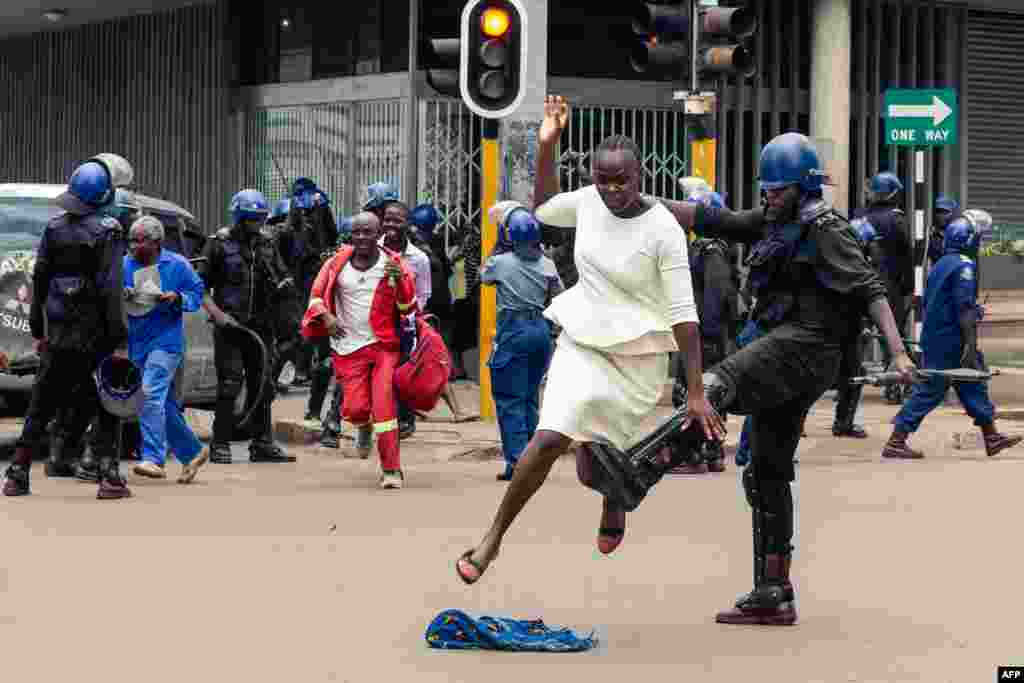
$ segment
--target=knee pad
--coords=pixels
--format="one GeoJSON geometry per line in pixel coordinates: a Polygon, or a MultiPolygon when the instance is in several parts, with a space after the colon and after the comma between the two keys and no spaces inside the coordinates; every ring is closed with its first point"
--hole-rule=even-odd
{"type": "Polygon", "coordinates": [[[702,381],[704,386],[705,396],[714,409],[723,417],[735,399],[736,390],[732,381],[720,372],[705,372],[702,376],[702,381]]]}
{"type": "Polygon", "coordinates": [[[235,399],[241,391],[242,385],[242,379],[239,377],[229,377],[218,383],[217,396],[218,399],[235,399]]]}

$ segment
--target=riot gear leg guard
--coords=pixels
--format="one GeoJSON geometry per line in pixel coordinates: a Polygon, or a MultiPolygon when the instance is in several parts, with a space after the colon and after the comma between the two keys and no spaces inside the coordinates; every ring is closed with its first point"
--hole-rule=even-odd
{"type": "Polygon", "coordinates": [[[80,453],[75,452],[74,448],[66,446],[67,438],[63,432],[56,430],[49,436],[50,453],[45,465],[45,472],[47,476],[53,478],[70,478],[75,476],[75,464],[80,453]]]}
{"type": "Polygon", "coordinates": [[[795,594],[789,575],[792,549],[790,543],[793,533],[793,504],[790,482],[776,480],[762,480],[758,475],[756,465],[751,463],[744,471],[742,479],[745,493],[752,512],[753,561],[754,567],[754,590],[738,599],[733,608],[719,613],[716,617],[717,623],[753,625],[791,625],[796,623],[795,594]]]}

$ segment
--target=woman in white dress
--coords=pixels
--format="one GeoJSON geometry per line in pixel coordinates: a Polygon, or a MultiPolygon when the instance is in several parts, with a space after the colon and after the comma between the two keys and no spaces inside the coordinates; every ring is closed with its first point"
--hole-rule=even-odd
{"type": "MultiPolygon", "coordinates": [[[[537,217],[545,225],[576,229],[575,261],[580,281],[554,300],[544,314],[562,329],[548,375],[538,428],[519,461],[490,530],[476,548],[464,552],[455,565],[462,581],[475,584],[497,554],[504,534],[527,501],[543,483],[556,459],[575,441],[605,441],[624,451],[634,439],[635,428],[655,410],[668,374],[668,353],[679,350],[686,356],[689,416],[701,425],[708,439],[721,439],[725,432],[722,421],[705,399],[701,377],[701,348],[684,232],[666,208],[640,194],[641,156],[633,141],[619,135],[607,139],[595,150],[592,165],[594,184],[577,191],[559,194],[554,151],[569,116],[565,98],[548,96],[540,132],[534,197],[537,217]]],[[[621,542],[625,532],[625,511],[604,501],[597,544],[602,553],[611,553],[621,542]]],[[[588,477],[586,463],[580,463],[580,479],[588,477]]]]}

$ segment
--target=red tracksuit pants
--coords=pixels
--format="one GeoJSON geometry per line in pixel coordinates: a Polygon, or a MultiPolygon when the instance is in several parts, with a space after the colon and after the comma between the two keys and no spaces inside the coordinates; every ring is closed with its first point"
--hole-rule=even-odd
{"type": "Polygon", "coordinates": [[[375,343],[343,356],[334,354],[333,359],[336,377],[344,388],[343,418],[355,426],[374,425],[382,470],[400,470],[400,454],[396,399],[393,385],[394,375],[399,359],[399,351],[385,351],[380,343],[375,343]]]}

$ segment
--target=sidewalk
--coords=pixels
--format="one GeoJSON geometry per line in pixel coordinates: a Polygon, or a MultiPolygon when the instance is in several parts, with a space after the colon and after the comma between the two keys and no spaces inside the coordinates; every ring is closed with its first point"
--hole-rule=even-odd
{"type": "MultiPolygon", "coordinates": [[[[891,421],[900,408],[883,402],[880,389],[867,388],[861,410],[861,420],[871,437],[863,440],[834,438],[831,433],[835,404],[829,391],[811,410],[799,451],[801,464],[815,466],[856,461],[879,460],[883,444],[891,432],[891,421]]],[[[418,420],[415,434],[402,442],[402,459],[408,462],[482,461],[501,461],[500,438],[496,422],[478,420],[456,424],[441,401],[427,418],[418,420]]],[[[959,405],[948,404],[941,407],[927,418],[924,429],[912,438],[914,447],[925,451],[929,458],[986,458],[978,433],[959,405]]],[[[329,457],[354,457],[351,426],[346,424],[340,451],[318,446],[319,426],[301,422],[308,393],[302,390],[281,398],[273,405],[280,438],[308,447],[317,454],[329,457]],[[305,439],[295,437],[302,431],[307,432],[305,439]]],[[[1011,434],[1024,433],[1024,399],[1013,402],[997,402],[1000,430],[1011,434]]],[[[458,382],[453,385],[462,409],[469,413],[478,413],[479,387],[473,382],[458,382]]],[[[729,416],[726,443],[730,457],[738,441],[742,417],[729,416]]],[[[651,429],[672,412],[670,403],[660,407],[642,426],[644,430],[651,429]]],[[[1008,370],[996,381],[1004,381],[1013,386],[1024,386],[1024,370],[1008,370]]]]}

